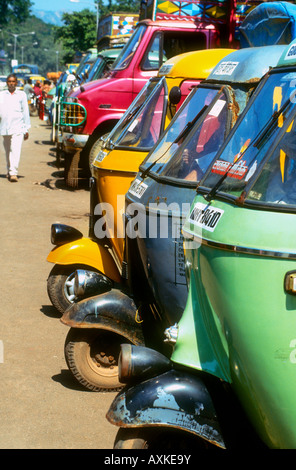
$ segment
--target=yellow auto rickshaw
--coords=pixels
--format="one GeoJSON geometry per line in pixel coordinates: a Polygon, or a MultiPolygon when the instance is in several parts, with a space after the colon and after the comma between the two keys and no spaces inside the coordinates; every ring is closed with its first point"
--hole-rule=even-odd
{"type": "Polygon", "coordinates": [[[46,259],[55,264],[49,276],[47,285],[49,297],[53,305],[62,313],[75,299],[74,287],[75,271],[82,268],[86,268],[101,274],[104,287],[106,282],[121,283],[124,242],[123,223],[124,197],[141,164],[173,117],[175,113],[192,89],[205,79],[217,63],[232,51],[232,49],[216,49],[191,52],[179,55],[165,62],[156,77],[150,79],[111,133],[99,140],[96,148],[97,154],[93,161],[91,183],[91,211],[88,237],[83,237],[82,233],[71,227],[53,223],[51,230],[51,241],[55,246],[46,259]],[[107,212],[107,225],[101,216],[107,212]]]}

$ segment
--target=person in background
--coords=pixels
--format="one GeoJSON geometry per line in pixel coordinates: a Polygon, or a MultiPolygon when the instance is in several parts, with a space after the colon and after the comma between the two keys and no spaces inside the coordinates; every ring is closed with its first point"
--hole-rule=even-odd
{"type": "Polygon", "coordinates": [[[30,118],[26,92],[17,89],[17,77],[14,73],[7,76],[7,90],[0,92],[0,133],[3,137],[3,143],[6,157],[7,169],[7,176],[10,182],[18,182],[18,170],[20,159],[23,140],[27,140],[29,137],[28,129],[30,128],[30,118]]]}
{"type": "Polygon", "coordinates": [[[48,80],[44,80],[43,86],[41,87],[42,91],[43,98],[46,99],[48,93],[51,88],[51,82],[48,80]]]}
{"type": "Polygon", "coordinates": [[[30,100],[32,94],[34,94],[34,89],[32,85],[32,80],[29,78],[28,78],[24,86],[23,90],[26,94],[27,96],[27,100],[30,100]]]}
{"type": "Polygon", "coordinates": [[[42,92],[41,87],[40,81],[36,81],[35,85],[34,86],[34,92],[36,96],[40,96],[42,92]]]}

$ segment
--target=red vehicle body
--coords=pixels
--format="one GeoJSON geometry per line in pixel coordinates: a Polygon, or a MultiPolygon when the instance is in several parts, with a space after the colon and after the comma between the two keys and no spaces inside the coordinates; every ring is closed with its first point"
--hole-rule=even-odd
{"type": "Polygon", "coordinates": [[[106,77],[73,89],[66,98],[61,108],[62,142],[65,158],[65,176],[68,186],[76,186],[78,173],[78,163],[89,172],[89,155],[93,146],[101,136],[109,132],[122,116],[149,78],[157,75],[159,69],[163,62],[180,53],[203,49],[208,49],[221,46],[226,47],[233,46],[236,23],[234,0],[225,2],[225,11],[220,6],[220,10],[217,14],[217,2],[206,0],[193,0],[185,2],[177,2],[176,11],[171,14],[161,13],[156,9],[161,7],[161,2],[151,0],[146,10],[140,17],[146,14],[156,18],[155,20],[147,19],[139,21],[133,34],[112,66],[110,71],[106,77]],[[202,7],[212,8],[212,17],[204,12],[198,16],[184,16],[183,6],[202,7]]]}

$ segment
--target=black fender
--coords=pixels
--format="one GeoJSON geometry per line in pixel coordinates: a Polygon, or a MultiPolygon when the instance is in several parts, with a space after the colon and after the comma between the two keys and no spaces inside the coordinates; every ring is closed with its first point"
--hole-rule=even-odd
{"type": "Polygon", "coordinates": [[[106,416],[109,422],[114,425],[125,428],[132,427],[155,427],[164,426],[189,432],[221,448],[226,448],[220,427],[216,411],[210,394],[201,377],[182,371],[172,369],[162,374],[123,390],[116,396],[106,416]]]}
{"type": "Polygon", "coordinates": [[[82,300],[69,306],[61,318],[62,323],[73,328],[97,328],[109,330],[123,336],[136,345],[145,345],[141,324],[137,322],[138,311],[133,299],[117,289],[113,289],[102,294],[82,300]]]}

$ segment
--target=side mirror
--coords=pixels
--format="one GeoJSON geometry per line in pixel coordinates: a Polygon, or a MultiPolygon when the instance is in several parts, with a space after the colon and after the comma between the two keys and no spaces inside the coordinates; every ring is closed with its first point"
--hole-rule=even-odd
{"type": "Polygon", "coordinates": [[[171,104],[176,105],[180,102],[181,98],[182,97],[180,88],[178,86],[174,86],[171,90],[169,94],[169,100],[171,104]]]}

